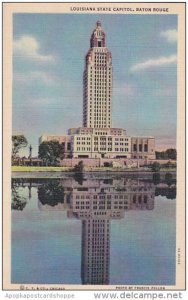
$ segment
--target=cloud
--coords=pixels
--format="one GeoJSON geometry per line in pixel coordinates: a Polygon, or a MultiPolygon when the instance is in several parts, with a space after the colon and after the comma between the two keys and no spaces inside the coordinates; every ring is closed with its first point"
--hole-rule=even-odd
{"type": "Polygon", "coordinates": [[[14,74],[13,79],[15,82],[15,83],[19,83],[29,85],[36,81],[42,82],[44,84],[49,86],[50,85],[58,85],[59,82],[57,77],[51,75],[50,73],[41,71],[31,71],[33,72],[23,73],[16,73],[14,74]]]}
{"type": "Polygon", "coordinates": [[[13,48],[15,56],[23,56],[28,58],[29,59],[34,60],[40,62],[54,62],[55,60],[55,58],[51,55],[44,55],[40,53],[40,45],[38,41],[33,37],[28,35],[24,35],[19,38],[13,41],[13,48]]]}
{"type": "Polygon", "coordinates": [[[114,94],[118,95],[119,96],[133,96],[135,93],[135,87],[131,84],[126,83],[122,82],[117,82],[119,83],[115,83],[117,84],[113,86],[114,94]]]}
{"type": "Polygon", "coordinates": [[[161,57],[154,59],[150,59],[140,63],[133,65],[130,70],[133,72],[148,69],[159,67],[167,65],[174,64],[177,62],[177,56],[175,55],[171,55],[167,57],[161,57]]]}
{"type": "Polygon", "coordinates": [[[167,42],[171,43],[175,43],[177,42],[178,34],[176,29],[168,29],[170,30],[162,31],[160,34],[160,36],[164,37],[165,39],[166,37],[167,42]]]}

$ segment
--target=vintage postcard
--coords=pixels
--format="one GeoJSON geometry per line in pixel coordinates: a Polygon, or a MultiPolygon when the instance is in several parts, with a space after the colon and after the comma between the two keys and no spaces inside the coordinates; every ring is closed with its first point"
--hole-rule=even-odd
{"type": "Polygon", "coordinates": [[[3,289],[27,291],[44,290],[74,290],[158,291],[185,290],[185,3],[85,3],[3,3],[3,126],[4,130],[3,149],[4,153],[3,236],[3,289]]]}

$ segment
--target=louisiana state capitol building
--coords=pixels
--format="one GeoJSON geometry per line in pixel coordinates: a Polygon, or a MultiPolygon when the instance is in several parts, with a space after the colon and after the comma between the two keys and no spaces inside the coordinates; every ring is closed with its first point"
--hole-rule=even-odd
{"type": "Polygon", "coordinates": [[[83,127],[100,128],[112,128],[112,59],[110,51],[106,48],[106,41],[105,34],[101,27],[101,23],[98,21],[96,25],[96,29],[92,33],[90,41],[90,48],[86,56],[85,64],[84,77],[84,81],[83,110],[83,127]]]}
{"type": "Polygon", "coordinates": [[[85,64],[83,78],[83,126],[76,128],[70,128],[67,135],[63,135],[59,136],[55,135],[42,135],[39,140],[39,144],[44,141],[56,140],[64,144],[65,154],[65,158],[96,159],[102,158],[105,159],[155,159],[155,141],[154,137],[138,136],[129,136],[125,129],[112,127],[112,97],[113,81],[112,56],[106,45],[106,36],[99,21],[98,21],[91,35],[90,42],[90,47],[85,58],[85,64]]]}

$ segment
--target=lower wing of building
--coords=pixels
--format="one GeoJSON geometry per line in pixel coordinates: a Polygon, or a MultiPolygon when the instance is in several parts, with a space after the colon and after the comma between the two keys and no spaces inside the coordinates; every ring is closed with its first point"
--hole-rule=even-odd
{"type": "Polygon", "coordinates": [[[126,130],[118,128],[99,128],[99,129],[83,127],[73,128],[69,129],[67,135],[42,135],[39,140],[39,144],[45,141],[50,141],[55,140],[64,145],[65,153],[65,158],[78,158],[82,159],[87,158],[93,159],[104,158],[114,159],[112,158],[145,159],[155,159],[155,137],[132,137],[126,135],[126,130]]]}

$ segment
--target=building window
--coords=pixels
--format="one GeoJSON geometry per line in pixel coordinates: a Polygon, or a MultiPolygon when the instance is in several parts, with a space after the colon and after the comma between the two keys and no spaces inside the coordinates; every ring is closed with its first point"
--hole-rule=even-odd
{"type": "Polygon", "coordinates": [[[133,151],[135,151],[136,153],[137,149],[137,144],[133,144],[133,151]]]}
{"type": "Polygon", "coordinates": [[[69,141],[67,144],[67,150],[70,151],[71,149],[71,143],[69,141]]]}
{"type": "Polygon", "coordinates": [[[142,144],[139,144],[139,152],[142,152],[142,144]]]}
{"type": "Polygon", "coordinates": [[[148,152],[148,145],[146,143],[144,146],[144,152],[148,152]]]}

